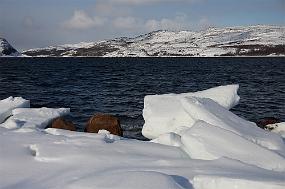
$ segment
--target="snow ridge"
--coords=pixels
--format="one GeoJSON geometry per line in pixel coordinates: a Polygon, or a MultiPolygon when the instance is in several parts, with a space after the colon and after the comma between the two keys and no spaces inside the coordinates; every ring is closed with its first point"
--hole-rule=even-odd
{"type": "Polygon", "coordinates": [[[170,31],[155,31],[147,34],[132,38],[125,37],[102,41],[97,42],[83,43],[72,45],[67,45],[53,46],[45,48],[33,49],[22,52],[29,56],[83,56],[126,57],[152,57],[193,56],[197,57],[206,56],[285,56],[285,26],[274,26],[258,25],[256,26],[237,27],[217,28],[211,28],[199,32],[189,31],[178,31],[174,32],[170,31]]]}

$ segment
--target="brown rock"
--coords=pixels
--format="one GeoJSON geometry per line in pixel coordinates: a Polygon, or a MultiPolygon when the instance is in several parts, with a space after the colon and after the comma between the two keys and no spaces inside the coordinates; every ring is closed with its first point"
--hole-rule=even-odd
{"type": "Polygon", "coordinates": [[[106,130],[110,132],[112,134],[120,136],[123,136],[123,133],[122,128],[121,128],[119,119],[111,115],[102,114],[99,114],[92,116],[89,120],[85,129],[85,132],[94,133],[98,133],[100,129],[101,130],[106,130]]]}
{"type": "Polygon", "coordinates": [[[267,128],[266,126],[270,124],[280,123],[281,121],[280,119],[272,117],[267,117],[265,118],[264,118],[256,122],[257,126],[264,129],[268,129],[267,128]]]}
{"type": "Polygon", "coordinates": [[[59,118],[55,119],[52,123],[51,128],[61,129],[73,131],[76,131],[76,128],[74,124],[73,123],[62,118],[59,118]]]}

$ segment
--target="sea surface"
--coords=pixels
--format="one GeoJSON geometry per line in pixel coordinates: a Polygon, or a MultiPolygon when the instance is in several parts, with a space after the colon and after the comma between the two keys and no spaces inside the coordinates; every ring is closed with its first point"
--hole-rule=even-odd
{"type": "Polygon", "coordinates": [[[66,107],[71,108],[71,114],[68,118],[72,120],[81,131],[84,127],[87,121],[93,114],[101,112],[111,114],[120,118],[125,137],[143,139],[141,132],[144,121],[142,115],[144,96],[153,94],[176,93],[182,93],[202,90],[221,85],[234,84],[240,84],[239,94],[241,98],[240,104],[233,109],[234,113],[251,121],[255,121],[265,117],[274,117],[285,120],[285,58],[0,58],[0,100],[12,96],[20,96],[31,100],[31,107],[49,107],[53,108],[66,107]]]}

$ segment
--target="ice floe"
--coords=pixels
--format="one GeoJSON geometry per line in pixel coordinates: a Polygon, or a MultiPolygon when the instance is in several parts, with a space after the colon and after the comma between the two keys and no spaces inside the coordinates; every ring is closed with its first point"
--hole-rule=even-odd
{"type": "Polygon", "coordinates": [[[196,121],[202,120],[208,123],[229,131],[233,132],[253,142],[265,147],[269,149],[283,151],[285,148],[284,142],[280,136],[274,133],[266,132],[262,129],[256,126],[256,124],[248,121],[239,117],[218,104],[212,100],[207,98],[187,97],[188,98],[181,99],[183,107],[190,117],[196,121]]]}
{"type": "Polygon", "coordinates": [[[182,135],[181,140],[182,144],[183,144],[182,148],[189,154],[191,158],[198,159],[203,159],[208,160],[217,159],[222,157],[226,157],[238,160],[242,162],[260,167],[267,169],[281,171],[285,171],[285,159],[280,155],[248,140],[230,131],[209,124],[203,121],[197,121],[194,126],[189,129],[182,135]]]}
{"type": "Polygon", "coordinates": [[[240,98],[237,93],[239,86],[237,85],[230,85],[226,86],[221,86],[206,90],[193,93],[174,94],[158,95],[150,95],[145,97],[144,102],[144,106],[143,115],[145,122],[142,132],[145,137],[152,139],[157,138],[159,135],[170,132],[178,133],[186,127],[190,127],[194,124],[195,120],[189,115],[181,103],[181,99],[188,97],[192,97],[209,98],[222,106],[227,109],[231,109],[233,107],[238,104],[240,98]]]}
{"type": "Polygon", "coordinates": [[[5,123],[0,124],[0,126],[11,129],[15,129],[19,128],[24,129],[33,129],[37,128],[44,129],[53,119],[69,114],[70,110],[71,109],[65,108],[54,109],[50,108],[17,108],[12,111],[12,116],[8,118],[5,122],[5,123]]]}
{"type": "Polygon", "coordinates": [[[29,101],[24,99],[20,97],[9,97],[3,100],[0,100],[0,123],[1,123],[7,118],[12,115],[12,110],[16,108],[26,108],[30,107],[30,103],[29,101]]]}

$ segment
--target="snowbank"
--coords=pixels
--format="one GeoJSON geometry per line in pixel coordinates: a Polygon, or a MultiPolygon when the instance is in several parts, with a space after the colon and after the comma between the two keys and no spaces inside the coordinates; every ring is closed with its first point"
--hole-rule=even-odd
{"type": "Polygon", "coordinates": [[[163,134],[158,137],[158,138],[151,140],[151,142],[167,145],[171,146],[175,146],[180,147],[181,145],[181,136],[177,134],[171,132],[169,133],[163,134]]]}
{"type": "Polygon", "coordinates": [[[276,153],[260,146],[230,131],[209,124],[203,121],[197,121],[195,125],[186,131],[181,137],[182,147],[190,156],[191,158],[198,159],[210,160],[225,157],[238,160],[243,162],[249,164],[255,165],[262,168],[267,169],[279,171],[285,171],[285,158],[276,153]]]}
{"type": "Polygon", "coordinates": [[[150,188],[157,189],[184,189],[180,184],[176,182],[172,176],[158,172],[152,171],[126,171],[124,172],[116,172],[110,173],[110,172],[99,174],[94,175],[78,181],[73,183],[69,186],[65,187],[70,189],[87,188],[97,188],[99,189],[104,188],[108,188],[113,189],[111,188],[126,189],[139,189],[137,188],[146,189],[152,189],[150,188]]]}
{"type": "MultiPolygon", "coordinates": [[[[140,141],[118,138],[111,143],[105,140],[106,134],[92,134],[75,132],[56,129],[38,130],[35,132],[18,132],[0,127],[0,178],[1,188],[6,189],[24,189],[22,188],[37,189],[60,188],[64,189],[77,188],[92,189],[90,188],[111,189],[134,188],[139,189],[154,188],[158,189],[173,188],[191,189],[201,188],[200,184],[211,176],[215,176],[215,178],[226,178],[217,186],[229,186],[227,187],[219,187],[230,189],[236,186],[243,186],[252,189],[260,189],[260,186],[285,186],[285,177],[284,172],[277,172],[260,168],[227,158],[223,158],[212,160],[208,160],[190,159],[181,148],[140,141]],[[196,178],[205,178],[198,182],[196,178]],[[232,185],[229,185],[230,179],[232,179],[232,185]],[[227,181],[228,185],[222,184],[227,181]]],[[[203,186],[206,189],[211,187],[203,186]]]]}
{"type": "Polygon", "coordinates": [[[256,126],[256,124],[248,121],[241,118],[229,111],[210,99],[205,98],[189,97],[181,99],[181,103],[184,109],[193,120],[197,121],[202,120],[208,123],[232,132],[269,149],[276,150],[280,151],[285,153],[285,146],[283,141],[281,137],[275,133],[267,132],[260,128],[256,126]]]}
{"type": "Polygon", "coordinates": [[[265,182],[261,180],[239,179],[241,178],[232,178],[228,176],[226,177],[213,176],[203,175],[198,175],[200,176],[195,176],[193,182],[193,187],[196,189],[228,189],[232,188],[234,189],[238,188],[239,189],[255,189],[253,188],[260,189],[283,189],[284,187],[284,183],[269,182],[265,182]]]}
{"type": "Polygon", "coordinates": [[[159,135],[170,132],[178,133],[186,127],[190,127],[194,124],[195,120],[187,113],[181,103],[181,99],[193,96],[203,98],[209,98],[213,100],[228,110],[238,104],[240,97],[237,95],[238,85],[228,85],[226,86],[222,86],[198,92],[192,93],[175,94],[157,95],[150,95],[145,97],[144,102],[144,106],[143,115],[145,122],[142,132],[144,136],[150,139],[157,138],[159,135]]]}
{"type": "Polygon", "coordinates": [[[272,132],[279,134],[284,138],[285,138],[285,122],[280,122],[282,123],[279,123],[267,125],[267,129],[268,128],[272,129],[272,132]]]}
{"type": "Polygon", "coordinates": [[[20,97],[9,97],[5,99],[0,101],[0,123],[1,123],[7,118],[11,115],[12,115],[12,110],[16,108],[28,108],[30,107],[30,103],[29,101],[24,99],[20,97]]]}
{"type": "Polygon", "coordinates": [[[285,171],[285,147],[283,139],[280,135],[260,129],[256,124],[243,119],[232,113],[228,109],[236,105],[239,99],[237,95],[237,85],[228,86],[220,87],[200,92],[176,95],[163,95],[149,96],[145,98],[146,105],[145,106],[144,115],[146,122],[143,129],[143,133],[146,137],[153,138],[152,142],[166,145],[179,147],[185,151],[191,158],[198,159],[211,160],[226,157],[266,169],[278,171],[285,171]],[[225,96],[218,95],[222,92],[225,96]]]}
{"type": "Polygon", "coordinates": [[[69,109],[63,108],[58,109],[42,108],[37,109],[19,108],[7,104],[2,107],[9,107],[12,116],[0,125],[0,189],[49,189],[53,188],[72,189],[78,188],[123,189],[133,188],[140,189],[152,188],[159,189],[218,189],[225,188],[230,189],[243,188],[257,189],[264,188],[280,189],[285,187],[285,172],[284,143],[277,134],[257,129],[254,124],[240,118],[227,110],[232,107],[238,102],[237,90],[238,86],[234,85],[211,89],[201,92],[177,95],[172,94],[168,95],[146,97],[146,108],[143,115],[148,119],[147,130],[154,139],[150,142],[127,139],[110,134],[108,131],[102,130],[97,134],[90,133],[76,132],[50,128],[44,129],[52,119],[69,113],[69,109]]]}
{"type": "Polygon", "coordinates": [[[15,129],[19,128],[26,129],[33,129],[38,128],[43,129],[48,126],[48,125],[53,119],[69,114],[70,110],[71,109],[63,108],[56,109],[48,108],[17,108],[12,111],[12,115],[11,117],[7,119],[5,123],[0,124],[0,126],[10,129],[15,129]]]}

